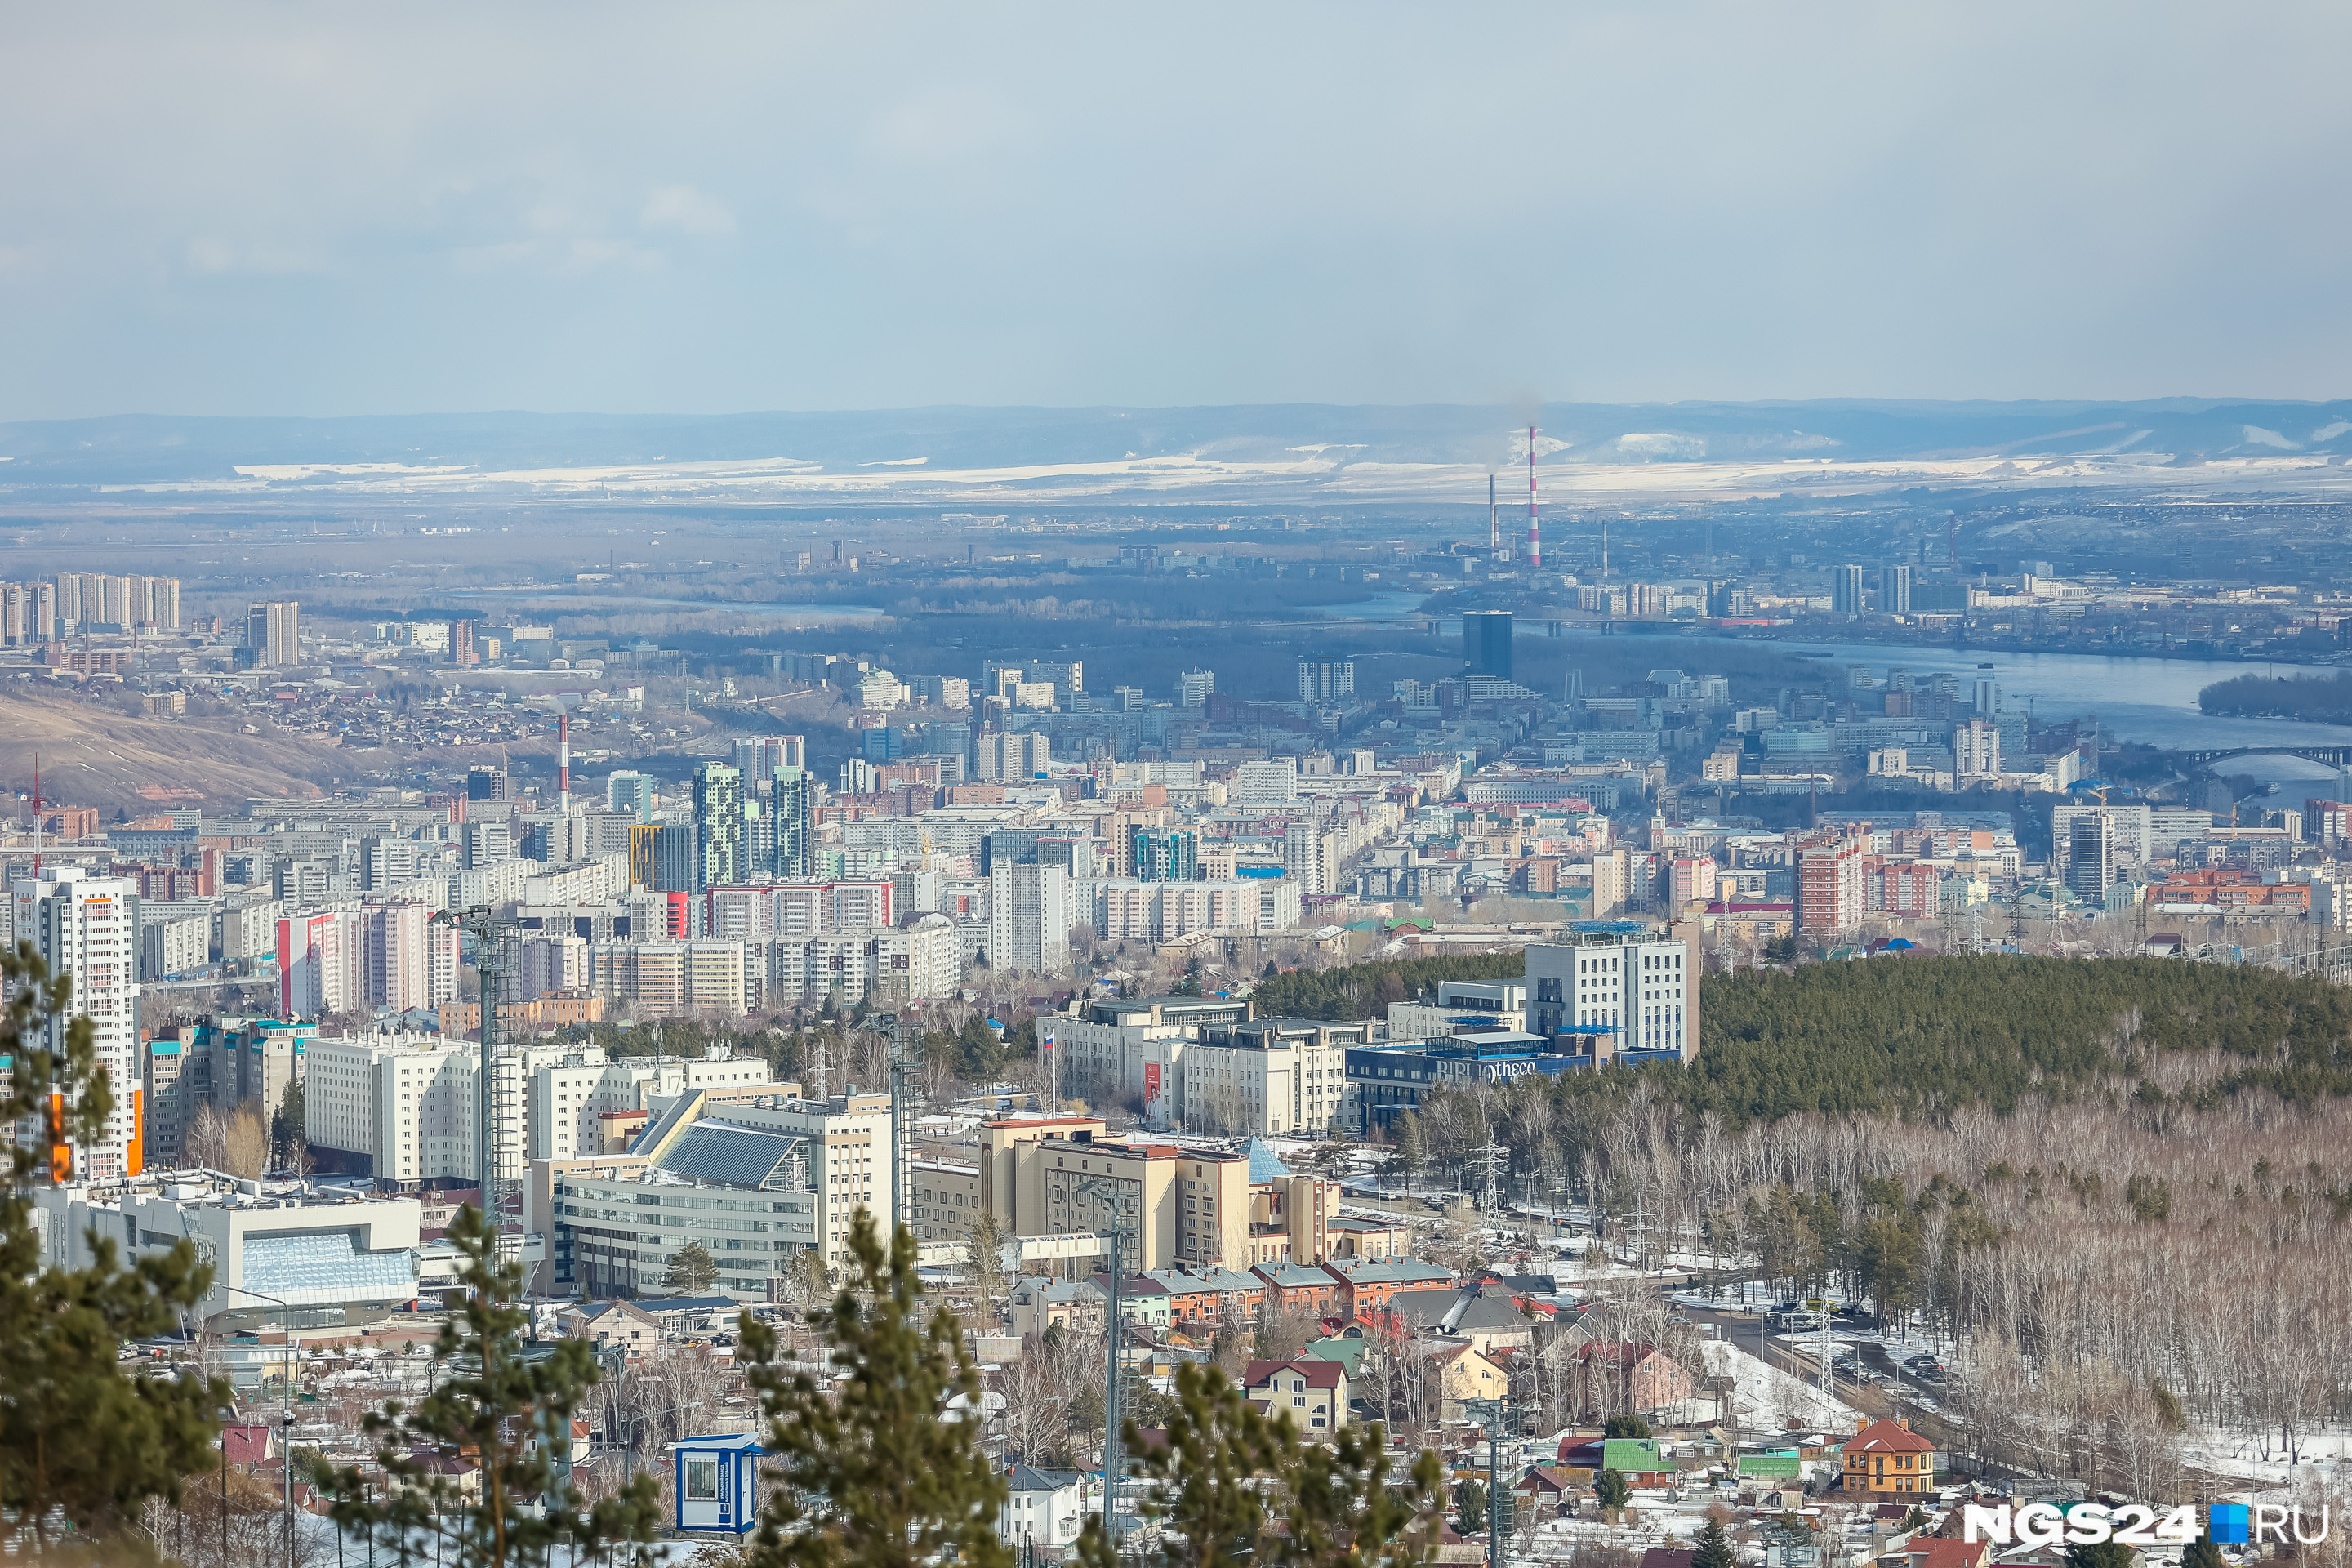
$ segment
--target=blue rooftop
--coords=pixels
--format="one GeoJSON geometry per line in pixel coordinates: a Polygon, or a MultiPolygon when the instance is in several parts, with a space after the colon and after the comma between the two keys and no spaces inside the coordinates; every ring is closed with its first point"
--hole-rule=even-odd
{"type": "Polygon", "coordinates": [[[1265,1142],[1254,1136],[1244,1143],[1243,1151],[1249,1158],[1249,1180],[1253,1184],[1268,1182],[1294,1174],[1265,1142]]]}

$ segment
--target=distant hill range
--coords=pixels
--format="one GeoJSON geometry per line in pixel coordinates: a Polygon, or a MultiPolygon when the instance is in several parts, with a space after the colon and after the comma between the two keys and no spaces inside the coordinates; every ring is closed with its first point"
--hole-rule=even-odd
{"type": "MultiPolygon", "coordinates": [[[[1246,465],[1294,463],[1504,467],[1525,458],[1527,411],[1505,407],[1276,405],[1164,408],[936,408],[693,416],[494,413],[304,419],[131,416],[0,425],[0,486],[16,489],[236,479],[238,467],[387,465],[499,472],[772,459],[897,479],[911,466],[929,472],[1183,459],[1246,465]]],[[[1808,458],[1844,463],[2011,458],[2025,463],[2084,454],[2155,469],[2226,459],[2352,456],[2352,404],[2177,398],[2128,403],[1837,400],[1654,405],[1549,405],[1535,413],[1545,464],[1769,463],[1808,458]]]]}

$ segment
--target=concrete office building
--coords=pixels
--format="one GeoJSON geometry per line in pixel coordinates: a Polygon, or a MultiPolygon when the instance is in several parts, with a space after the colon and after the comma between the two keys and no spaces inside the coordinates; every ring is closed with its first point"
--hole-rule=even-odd
{"type": "Polygon", "coordinates": [[[186,1238],[213,1272],[210,1289],[193,1309],[196,1325],[210,1334],[269,1333],[290,1317],[295,1332],[344,1333],[373,1323],[416,1299],[421,1212],[416,1199],[263,1191],[259,1183],[209,1179],[172,1182],[157,1192],[118,1191],[100,1195],[82,1186],[44,1187],[35,1198],[44,1215],[43,1265],[73,1269],[89,1266],[89,1233],[115,1240],[118,1258],[159,1255],[186,1238]]]}
{"type": "Polygon", "coordinates": [[[1244,1023],[1249,1016],[1248,1003],[1212,997],[1097,998],[1075,1005],[1077,1014],[1052,1018],[1060,1092],[1066,1096],[1109,1100],[1131,1094],[1141,1098],[1146,1124],[1160,1131],[1179,1125],[1183,1056],[1204,1025],[1244,1023]]]}
{"type": "Polygon", "coordinates": [[[1700,1030],[1702,959],[1688,941],[1633,921],[1592,921],[1570,928],[1572,939],[1563,943],[1531,945],[1527,949],[1528,1032],[1542,1040],[1570,1033],[1606,1045],[1608,1055],[1670,1052],[1685,1064],[1696,1057],[1700,1030]]]}
{"type": "Polygon", "coordinates": [[[1346,1050],[1369,1043],[1370,1024],[1268,1019],[1202,1025],[1196,1038],[1181,1048],[1175,1123],[1194,1131],[1259,1136],[1319,1136],[1331,1129],[1346,1100],[1346,1050]]]}

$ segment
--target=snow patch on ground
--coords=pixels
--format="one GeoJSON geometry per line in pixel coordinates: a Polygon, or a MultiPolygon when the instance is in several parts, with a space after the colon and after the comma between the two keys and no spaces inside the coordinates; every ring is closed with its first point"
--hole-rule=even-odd
{"type": "Polygon", "coordinates": [[[2211,1427],[2192,1428],[2183,1438],[2182,1456],[2190,1466],[2221,1475],[2270,1485],[2289,1485],[2315,1476],[2341,1484],[2352,1464],[2352,1432],[2328,1431],[2307,1434],[2298,1446],[2301,1463],[2289,1464],[2275,1431],[2234,1433],[2211,1427]]]}
{"type": "Polygon", "coordinates": [[[1708,1375],[1734,1378],[1733,1410],[1741,1426],[1777,1428],[1791,1415],[1800,1423],[1831,1432],[1849,1431],[1858,1412],[1733,1344],[1713,1340],[1699,1346],[1708,1375]]]}

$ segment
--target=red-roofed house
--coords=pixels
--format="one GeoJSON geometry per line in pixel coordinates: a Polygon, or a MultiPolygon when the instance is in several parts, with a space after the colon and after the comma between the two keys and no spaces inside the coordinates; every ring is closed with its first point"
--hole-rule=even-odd
{"type": "Polygon", "coordinates": [[[222,1429],[222,1440],[227,1462],[236,1466],[248,1467],[269,1463],[277,1455],[273,1427],[264,1423],[226,1425],[222,1429]]]}
{"type": "Polygon", "coordinates": [[[1243,1378],[1244,1395],[1271,1417],[1287,1414],[1302,1436],[1334,1432],[1347,1424],[1349,1397],[1346,1367],[1342,1363],[1301,1359],[1283,1362],[1254,1361],[1248,1364],[1243,1378]]]}
{"type": "Polygon", "coordinates": [[[1932,1443],[1909,1429],[1906,1420],[1876,1419],[1866,1424],[1841,1447],[1843,1489],[1849,1492],[1907,1493],[1927,1491],[1932,1488],[1935,1453],[1932,1443]]]}

